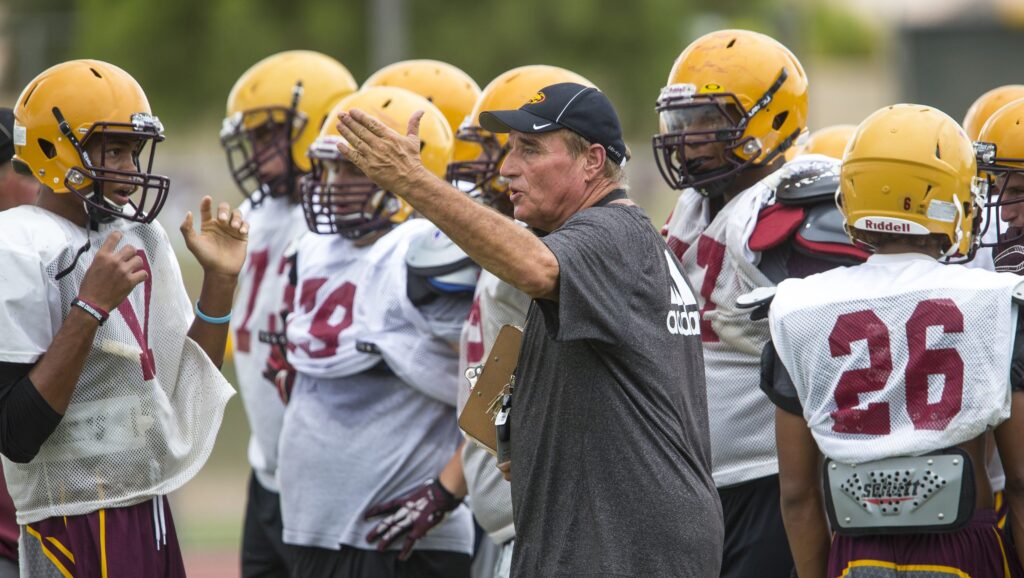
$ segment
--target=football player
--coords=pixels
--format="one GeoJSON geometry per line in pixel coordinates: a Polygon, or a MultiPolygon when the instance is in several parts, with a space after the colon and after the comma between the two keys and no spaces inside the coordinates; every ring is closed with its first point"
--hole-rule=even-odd
{"type": "Polygon", "coordinates": [[[653,138],[656,158],[667,184],[683,191],[665,229],[668,245],[680,259],[691,286],[699,289],[714,480],[721,498],[725,523],[725,544],[721,575],[727,577],[756,576],[788,578],[793,567],[779,509],[779,483],[771,404],[758,391],[761,351],[769,336],[765,320],[752,321],[747,311],[736,309],[736,298],[756,288],[771,286],[788,277],[798,277],[861,260],[865,254],[848,243],[832,199],[838,182],[838,161],[821,155],[803,155],[784,165],[784,154],[806,128],[807,80],[801,64],[788,49],[767,35],[741,30],[721,30],[696,39],[678,57],[657,102],[661,132],[653,138]]]}
{"type": "Polygon", "coordinates": [[[1023,296],[1018,276],[940,263],[939,257],[967,253],[975,240],[973,226],[987,184],[977,177],[973,144],[956,122],[941,112],[925,106],[906,104],[887,107],[868,117],[858,128],[843,159],[839,200],[851,239],[875,253],[864,264],[780,283],[768,313],[774,348],[767,347],[764,389],[775,402],[783,513],[799,576],[1011,576],[1022,575],[1014,550],[1003,545],[985,465],[986,432],[992,428],[1007,470],[1007,493],[1016,531],[1022,527],[1024,464],[1019,438],[1024,427],[1024,362],[1018,306],[1023,296]]]}
{"type": "Polygon", "coordinates": [[[988,223],[1005,223],[998,237],[994,259],[996,270],[1024,274],[1024,207],[1021,203],[1024,199],[1024,128],[1020,123],[1024,122],[1024,98],[1010,102],[997,110],[985,123],[978,136],[979,169],[991,178],[993,187],[990,197],[988,223]]]}
{"type": "Polygon", "coordinates": [[[232,320],[235,365],[242,398],[252,433],[247,451],[253,473],[250,477],[242,542],[241,567],[243,576],[289,576],[289,549],[283,544],[278,485],[276,478],[278,440],[285,406],[264,378],[264,367],[274,365],[269,378],[286,382],[289,376],[283,355],[268,342],[283,331],[282,310],[286,309],[289,263],[284,255],[290,244],[307,231],[298,193],[300,178],[311,170],[308,148],[319,132],[332,106],[358,88],[350,72],[333,58],[317,52],[296,50],[277,53],[256,63],[239,78],[229,94],[221,138],[234,179],[248,199],[239,208],[250,225],[248,250],[233,308],[240,314],[232,320]]]}
{"type": "Polygon", "coordinates": [[[155,145],[165,137],[140,85],[121,68],[97,60],[75,60],[54,66],[33,79],[19,96],[15,109],[14,160],[42,184],[37,204],[0,212],[0,250],[5,270],[0,289],[0,322],[5,335],[0,361],[0,416],[5,434],[0,439],[6,477],[21,525],[20,558],[22,576],[185,576],[185,571],[166,496],[193,477],[209,456],[231,389],[218,370],[224,352],[233,291],[245,255],[248,224],[224,202],[213,211],[209,196],[200,203],[201,233],[194,232],[191,212],[180,226],[185,242],[204,270],[202,292],[193,309],[186,294],[179,267],[164,229],[154,220],[168,196],[170,180],[153,172],[155,145]]]}
{"type": "MultiPolygon", "coordinates": [[[[412,208],[398,197],[376,186],[339,153],[336,123],[328,122],[309,151],[314,170],[302,183],[302,203],[310,231],[298,244],[294,309],[287,324],[288,359],[298,372],[286,410],[280,443],[279,470],[285,542],[295,546],[295,576],[381,577],[407,575],[450,577],[468,576],[473,539],[470,513],[437,477],[461,441],[455,417],[458,330],[469,311],[471,288],[434,283],[435,294],[410,298],[410,270],[405,262],[411,246],[436,230],[424,219],[410,219],[412,208]]],[[[358,107],[392,128],[404,130],[413,113],[423,109],[421,158],[431,172],[441,177],[452,155],[453,135],[442,113],[425,99],[401,88],[371,87],[342,99],[329,116],[358,107]]]]}

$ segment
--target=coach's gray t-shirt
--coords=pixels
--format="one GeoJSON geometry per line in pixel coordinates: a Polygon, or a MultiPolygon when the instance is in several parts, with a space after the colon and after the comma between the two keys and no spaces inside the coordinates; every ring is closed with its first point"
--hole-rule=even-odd
{"type": "Polygon", "coordinates": [[[517,536],[512,575],[521,578],[544,576],[634,576],[717,577],[722,553],[723,527],[720,503],[710,475],[710,448],[698,305],[674,258],[640,207],[614,204],[582,210],[542,240],[559,260],[559,301],[536,300],[528,315],[511,411],[512,451],[512,496],[517,536]]]}

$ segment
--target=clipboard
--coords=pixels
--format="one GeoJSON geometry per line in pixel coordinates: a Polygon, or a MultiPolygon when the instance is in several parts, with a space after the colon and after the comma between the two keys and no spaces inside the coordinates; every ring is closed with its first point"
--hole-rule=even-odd
{"type": "Polygon", "coordinates": [[[470,375],[466,375],[471,382],[470,396],[459,418],[459,425],[468,437],[493,455],[497,456],[497,441],[495,417],[501,408],[503,395],[510,392],[514,373],[517,365],[522,338],[522,329],[513,325],[504,325],[500,330],[486,359],[473,385],[470,375]]]}

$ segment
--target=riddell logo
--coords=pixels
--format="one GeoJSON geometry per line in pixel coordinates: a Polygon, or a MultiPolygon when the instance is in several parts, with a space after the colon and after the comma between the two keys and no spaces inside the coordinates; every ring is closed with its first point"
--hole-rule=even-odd
{"type": "Polygon", "coordinates": [[[863,219],[863,225],[866,230],[895,233],[910,233],[911,228],[909,223],[903,222],[885,221],[870,219],[863,219]]]}
{"type": "Polygon", "coordinates": [[[669,285],[671,307],[668,312],[666,320],[666,326],[670,334],[674,335],[695,336],[700,336],[700,315],[697,301],[670,253],[666,249],[665,254],[671,281],[669,285]]]}

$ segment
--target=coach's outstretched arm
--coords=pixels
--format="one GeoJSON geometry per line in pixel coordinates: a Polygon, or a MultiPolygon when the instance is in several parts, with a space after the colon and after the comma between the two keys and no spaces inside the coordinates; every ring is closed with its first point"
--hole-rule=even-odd
{"type": "Polygon", "coordinates": [[[435,224],[477,263],[511,285],[535,298],[557,299],[559,265],[553,253],[533,233],[493,210],[482,206],[452,186],[433,175],[423,166],[419,151],[419,122],[423,112],[412,115],[406,135],[401,135],[360,111],[340,114],[338,128],[349,144],[339,144],[339,150],[372,180],[385,189],[404,198],[421,214],[435,224]]]}

